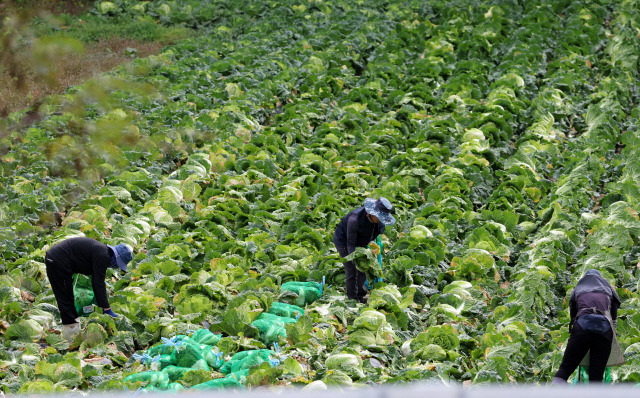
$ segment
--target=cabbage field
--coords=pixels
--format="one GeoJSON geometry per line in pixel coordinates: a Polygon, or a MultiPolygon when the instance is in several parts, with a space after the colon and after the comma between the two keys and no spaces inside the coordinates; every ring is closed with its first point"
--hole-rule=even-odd
{"type": "Polygon", "coordinates": [[[41,108],[44,118],[30,125],[25,111],[9,115],[0,142],[0,381],[3,393],[169,389],[166,379],[157,372],[173,351],[206,346],[209,361],[195,358],[171,380],[175,390],[191,388],[242,370],[228,387],[252,389],[259,386],[324,388],[429,381],[445,384],[525,383],[546,385],[557,370],[569,335],[568,297],[585,270],[596,268],[615,286],[622,302],[617,333],[627,364],[612,369],[613,383],[640,382],[640,215],[640,108],[639,101],[640,0],[286,0],[146,1],[97,2],[93,12],[103,18],[148,18],[167,26],[183,24],[199,34],[50,99],[41,108]],[[60,316],[45,272],[44,253],[53,244],[73,236],[87,236],[109,244],[127,243],[135,249],[128,274],[108,273],[109,299],[117,320],[98,311],[82,319],[83,337],[70,344],[61,337],[60,316]],[[375,285],[365,305],[346,299],[343,267],[331,239],[339,219],[369,198],[386,197],[396,206],[397,224],[386,229],[383,258],[384,281],[375,285]],[[263,321],[286,303],[302,307],[267,338],[263,321]],[[283,283],[316,281],[321,295],[307,302],[283,283]]]}

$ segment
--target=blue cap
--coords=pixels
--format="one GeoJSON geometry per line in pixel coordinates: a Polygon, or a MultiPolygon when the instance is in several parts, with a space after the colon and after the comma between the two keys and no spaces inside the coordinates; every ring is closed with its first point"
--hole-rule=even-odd
{"type": "Polygon", "coordinates": [[[123,271],[127,272],[127,265],[132,259],[132,251],[126,244],[120,244],[116,246],[107,245],[113,252],[115,256],[117,266],[123,271]]]}

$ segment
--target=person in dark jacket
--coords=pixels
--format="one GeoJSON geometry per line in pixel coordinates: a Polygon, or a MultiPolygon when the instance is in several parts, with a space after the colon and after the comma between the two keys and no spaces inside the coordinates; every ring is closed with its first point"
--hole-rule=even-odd
{"type": "Polygon", "coordinates": [[[620,306],[620,300],[614,288],[601,275],[598,270],[588,270],[580,280],[572,292],[570,299],[570,335],[561,364],[552,382],[554,384],[565,384],[568,378],[575,370],[588,352],[590,352],[589,365],[589,382],[601,383],[603,379],[603,374],[610,356],[615,329],[617,311],[620,306]]]}
{"type": "Polygon", "coordinates": [[[107,267],[127,271],[127,264],[132,260],[132,253],[129,247],[123,244],[115,246],[107,245],[90,238],[79,237],[67,239],[51,247],[45,254],[46,271],[59,308],[65,337],[71,340],[80,330],[78,315],[74,303],[72,275],[77,274],[90,275],[94,294],[98,306],[102,308],[104,313],[114,317],[118,317],[111,309],[108,301],[105,280],[107,267]]]}
{"type": "MultiPolygon", "coordinates": [[[[354,252],[357,247],[365,247],[379,235],[385,232],[385,227],[395,224],[395,219],[392,214],[394,210],[390,202],[384,196],[377,199],[366,199],[363,206],[352,211],[342,218],[334,233],[333,240],[339,255],[343,258],[354,252]]],[[[360,302],[366,302],[365,296],[367,292],[365,285],[366,277],[364,273],[357,269],[353,261],[347,261],[344,266],[346,279],[346,291],[348,299],[354,299],[360,302]]]]}

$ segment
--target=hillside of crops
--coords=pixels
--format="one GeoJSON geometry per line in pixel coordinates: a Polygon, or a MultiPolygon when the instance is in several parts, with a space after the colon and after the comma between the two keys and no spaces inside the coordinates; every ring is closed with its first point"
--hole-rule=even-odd
{"type": "Polygon", "coordinates": [[[170,389],[158,370],[183,360],[164,363],[195,341],[207,352],[193,368],[169,379],[175,391],[235,375],[233,388],[359,386],[431,380],[441,384],[531,383],[545,386],[557,371],[569,334],[569,293],[586,270],[597,269],[615,287],[621,300],[616,330],[627,363],[612,369],[613,383],[640,382],[640,213],[640,108],[639,103],[640,1],[326,0],[151,0],[96,2],[93,12],[103,18],[147,18],[165,26],[185,26],[205,32],[49,99],[41,108],[43,119],[25,127],[26,110],[11,115],[2,123],[8,130],[0,139],[0,380],[3,393],[170,389]],[[111,244],[127,243],[135,249],[128,273],[108,272],[109,302],[118,319],[97,311],[82,320],[83,333],[71,344],[62,337],[59,312],[45,272],[44,254],[52,244],[80,235],[111,244]],[[368,198],[387,197],[395,207],[397,223],[382,236],[384,281],[376,284],[365,304],[346,299],[344,270],[331,238],[340,219],[368,198]],[[285,303],[303,308],[269,336],[259,322],[285,303]],[[284,285],[293,282],[316,282],[320,295],[307,302],[284,285]]]}

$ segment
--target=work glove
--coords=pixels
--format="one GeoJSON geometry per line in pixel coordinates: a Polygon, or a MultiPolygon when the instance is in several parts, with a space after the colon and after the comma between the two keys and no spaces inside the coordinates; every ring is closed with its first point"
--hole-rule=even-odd
{"type": "Polygon", "coordinates": [[[107,314],[113,317],[114,318],[119,318],[117,317],[119,316],[110,309],[106,309],[108,310],[103,310],[103,313],[106,314],[107,314]]]}

